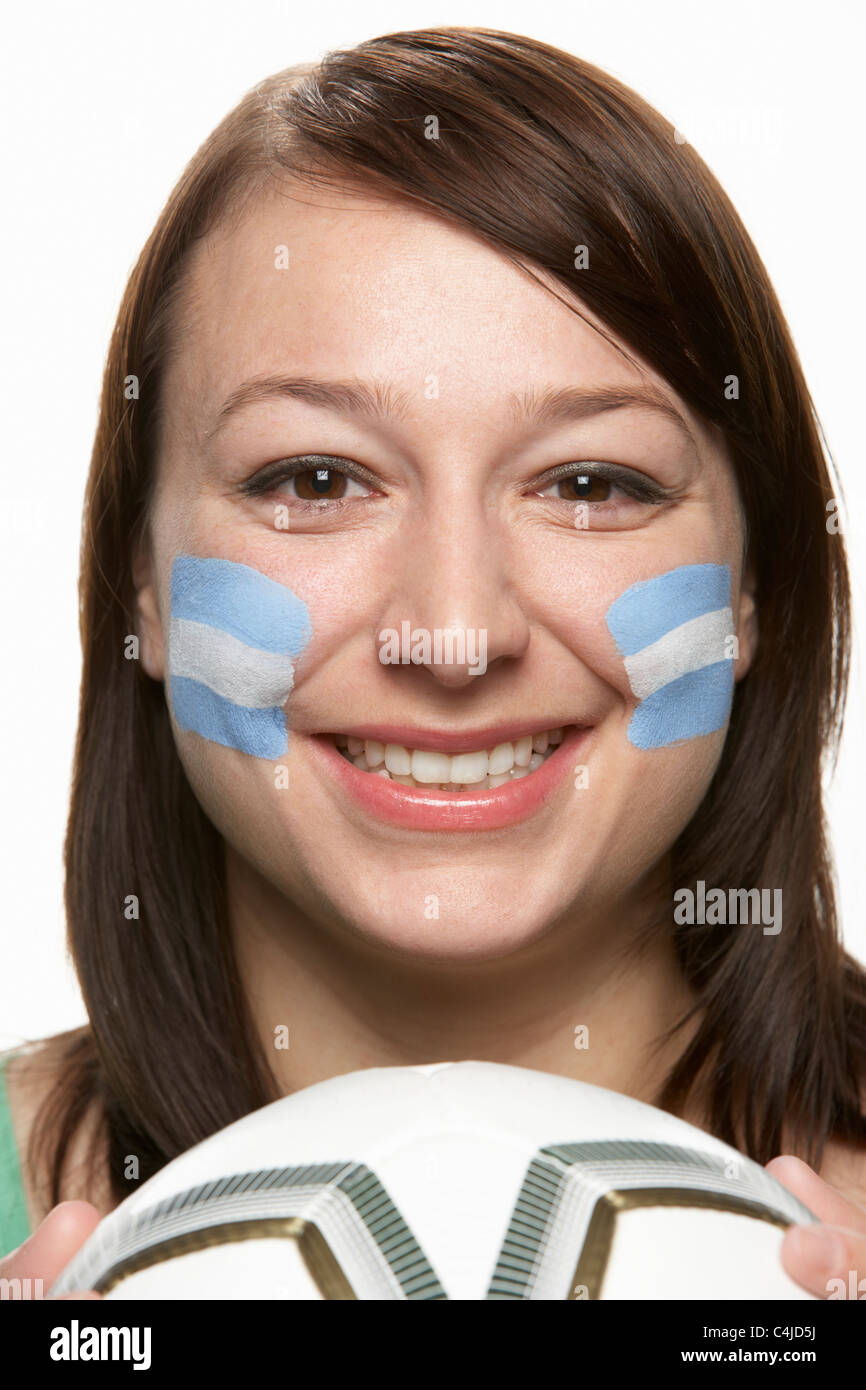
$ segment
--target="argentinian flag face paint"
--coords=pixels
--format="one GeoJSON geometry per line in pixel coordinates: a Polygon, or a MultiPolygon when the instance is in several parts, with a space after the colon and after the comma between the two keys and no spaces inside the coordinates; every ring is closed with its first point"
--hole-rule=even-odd
{"type": "Polygon", "coordinates": [[[607,625],[623,658],[633,694],[640,700],[628,726],[629,742],[641,749],[651,749],[713,732],[726,723],[733,695],[733,664],[730,651],[734,631],[729,566],[703,564],[682,566],[655,578],[634,584],[616,599],[606,614],[607,625]]]}
{"type": "Polygon", "coordinates": [[[312,635],[307,605],[286,587],[248,566],[222,559],[179,554],[172,565],[169,662],[172,711],[180,727],[215,742],[261,758],[274,758],[288,751],[288,738],[283,707],[294,683],[294,661],[312,635]]]}

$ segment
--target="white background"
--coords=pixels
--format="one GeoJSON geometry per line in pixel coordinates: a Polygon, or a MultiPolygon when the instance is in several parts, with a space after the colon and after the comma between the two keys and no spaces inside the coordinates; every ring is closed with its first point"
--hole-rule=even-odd
{"type": "Polygon", "coordinates": [[[347,3],[324,0],[313,6],[253,0],[238,3],[155,0],[128,6],[90,3],[15,6],[5,14],[2,80],[5,210],[0,261],[5,306],[1,374],[6,447],[0,483],[0,607],[5,675],[0,687],[3,771],[0,942],[0,1046],[84,1023],[85,1013],[64,948],[61,861],[78,694],[77,573],[81,510],[105,354],[125,280],[178,174],[202,140],[249,87],[281,68],[391,31],[449,24],[507,29],[552,43],[604,68],[645,97],[680,129],[714,170],[738,209],[774,281],[845,489],[854,577],[857,654],[847,734],[829,802],[846,947],[866,961],[866,867],[860,810],[865,769],[863,634],[866,606],[865,487],[861,420],[863,291],[862,145],[863,7],[855,0],[813,4],[732,0],[722,6],[675,0],[544,3],[347,3]]]}

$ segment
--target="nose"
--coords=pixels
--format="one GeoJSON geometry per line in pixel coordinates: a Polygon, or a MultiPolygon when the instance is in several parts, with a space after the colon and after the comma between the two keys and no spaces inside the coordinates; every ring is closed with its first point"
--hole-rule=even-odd
{"type": "Polygon", "coordinates": [[[478,680],[489,669],[523,656],[530,640],[530,628],[508,573],[508,540],[483,505],[452,494],[426,510],[422,523],[407,528],[399,539],[400,553],[396,566],[396,578],[379,633],[379,660],[388,665],[399,652],[400,665],[420,666],[439,686],[459,690],[478,680]]]}

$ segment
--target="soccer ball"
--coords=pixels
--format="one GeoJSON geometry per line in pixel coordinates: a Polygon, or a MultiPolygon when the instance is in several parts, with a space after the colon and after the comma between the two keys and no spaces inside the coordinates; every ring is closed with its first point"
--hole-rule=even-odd
{"type": "Polygon", "coordinates": [[[173,1160],[104,1219],[54,1284],[50,1295],[93,1287],[110,1299],[400,1300],[745,1299],[811,1299],[783,1270],[778,1254],[786,1225],[814,1221],[814,1216],[762,1167],[717,1139],[653,1107],[605,1089],[544,1072],[485,1062],[368,1069],[321,1082],[253,1112],[173,1160]]]}

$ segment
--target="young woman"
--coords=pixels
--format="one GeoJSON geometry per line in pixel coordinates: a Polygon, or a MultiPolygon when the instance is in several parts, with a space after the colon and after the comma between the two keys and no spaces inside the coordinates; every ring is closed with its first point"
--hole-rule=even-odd
{"type": "Polygon", "coordinates": [[[826,1224],[786,1235],[782,1257],[793,1278],[823,1297],[831,1277],[866,1270],[866,974],[840,945],[821,802],[821,762],[841,728],[849,649],[847,565],[818,424],[780,308],[754,246],[713,175],[659,114],[608,75],[552,47],[497,30],[443,29],[389,35],[263,81],[216,129],[182,175],[130,279],[109,352],[86,506],[81,587],[84,675],[66,864],[69,935],[89,1024],[15,1053],[6,1064],[11,1123],[2,1271],[52,1279],[103,1214],[174,1156],[257,1107],[328,1077],[369,1067],[477,1057],[588,1080],[675,1112],[770,1166],[826,1224]],[[774,904],[758,921],[682,910],[700,896],[774,904]]]}

